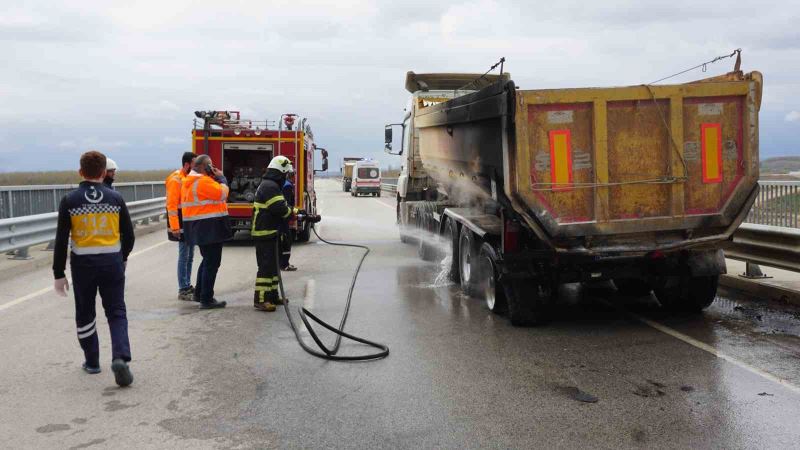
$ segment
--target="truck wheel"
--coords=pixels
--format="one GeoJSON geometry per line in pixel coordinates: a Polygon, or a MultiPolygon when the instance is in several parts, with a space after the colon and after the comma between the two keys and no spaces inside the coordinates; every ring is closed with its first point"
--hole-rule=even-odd
{"type": "Polygon", "coordinates": [[[417,217],[418,239],[418,256],[424,261],[434,261],[436,258],[435,243],[430,242],[433,236],[430,231],[432,218],[430,214],[424,210],[420,210],[417,217]]]}
{"type": "Polygon", "coordinates": [[[381,197],[381,193],[379,191],[376,195],[377,197],[381,197]]]}
{"type": "Polygon", "coordinates": [[[459,235],[458,224],[453,218],[447,218],[445,224],[443,237],[444,239],[444,244],[450,253],[451,259],[449,271],[449,276],[450,280],[456,283],[460,282],[458,247],[459,247],[459,235]]]}
{"type": "Polygon", "coordinates": [[[617,288],[617,291],[624,296],[636,297],[640,297],[648,295],[653,290],[649,282],[645,280],[636,278],[615,278],[614,283],[617,288]]]}
{"type": "Polygon", "coordinates": [[[463,292],[467,295],[473,295],[475,288],[476,271],[475,262],[477,261],[475,237],[471,230],[465,226],[462,226],[459,238],[458,253],[460,286],[463,292]]]}
{"type": "Polygon", "coordinates": [[[517,327],[538,325],[544,323],[547,318],[548,306],[553,297],[553,289],[550,285],[536,281],[526,280],[510,280],[503,284],[506,294],[508,314],[509,319],[512,325],[517,327]]]}
{"type": "Polygon", "coordinates": [[[677,279],[673,278],[666,280],[664,285],[655,289],[655,293],[658,300],[662,307],[670,311],[685,313],[699,313],[712,304],[716,296],[718,286],[719,276],[715,275],[713,276],[682,277],[677,279]]]}
{"type": "Polygon", "coordinates": [[[483,243],[481,247],[479,255],[480,267],[479,275],[481,280],[479,283],[478,294],[481,295],[489,310],[497,314],[501,314],[505,312],[507,308],[505,296],[502,288],[497,281],[497,267],[495,259],[495,252],[489,243],[483,243]]]}

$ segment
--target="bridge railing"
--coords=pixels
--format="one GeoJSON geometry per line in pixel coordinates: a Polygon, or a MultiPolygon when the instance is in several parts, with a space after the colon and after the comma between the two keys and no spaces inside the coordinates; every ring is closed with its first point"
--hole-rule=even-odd
{"type": "Polygon", "coordinates": [[[800,181],[759,181],[760,192],[746,220],[747,223],[783,227],[797,228],[800,221],[800,181]]]}
{"type": "MultiPolygon", "coordinates": [[[[60,201],[63,196],[76,188],[76,184],[58,185],[6,186],[0,186],[0,219],[4,219],[56,212],[60,201]]],[[[162,197],[166,195],[164,181],[115,183],[114,188],[122,195],[126,202],[131,202],[162,197]]]]}
{"type": "MultiPolygon", "coordinates": [[[[57,227],[57,212],[39,214],[7,219],[0,219],[0,252],[5,253],[13,252],[14,259],[29,259],[29,247],[54,241],[57,227]]],[[[159,220],[165,213],[165,197],[131,202],[127,204],[131,218],[134,223],[140,222],[147,223],[152,219],[159,220]]]]}

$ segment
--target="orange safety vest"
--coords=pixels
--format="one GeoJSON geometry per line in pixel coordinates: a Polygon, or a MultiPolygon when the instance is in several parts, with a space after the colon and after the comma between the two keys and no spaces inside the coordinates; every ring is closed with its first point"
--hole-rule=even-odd
{"type": "Polygon", "coordinates": [[[195,221],[212,218],[220,217],[224,217],[228,215],[227,204],[226,200],[228,196],[229,190],[228,186],[219,183],[209,176],[199,174],[193,171],[187,176],[183,180],[181,192],[181,202],[182,218],[184,222],[195,221]]]}
{"type": "Polygon", "coordinates": [[[181,230],[181,226],[179,218],[179,214],[181,199],[181,192],[183,181],[186,176],[181,168],[172,173],[167,177],[165,182],[166,190],[166,206],[169,225],[169,229],[173,231],[177,230],[181,230]]]}

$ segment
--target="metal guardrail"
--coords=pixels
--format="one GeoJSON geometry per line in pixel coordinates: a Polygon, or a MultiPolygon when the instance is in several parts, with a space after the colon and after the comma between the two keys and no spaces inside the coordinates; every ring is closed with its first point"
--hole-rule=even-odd
{"type": "MultiPolygon", "coordinates": [[[[7,219],[0,219],[0,253],[15,252],[15,259],[29,259],[28,251],[29,247],[54,241],[57,227],[57,212],[39,214],[7,219]]],[[[131,218],[134,224],[141,221],[146,224],[152,219],[159,220],[165,213],[165,197],[131,202],[127,204],[131,218]]]]}
{"type": "MultiPolygon", "coordinates": [[[[64,195],[77,188],[78,184],[66,184],[62,185],[0,186],[0,219],[3,219],[48,213],[57,211],[60,200],[64,195]]],[[[114,183],[114,189],[121,194],[125,202],[130,202],[166,196],[164,181],[147,182],[114,183]]]]}
{"type": "Polygon", "coordinates": [[[742,224],[734,234],[732,242],[727,244],[725,251],[726,257],[743,261],[753,264],[769,266],[792,271],[800,272],[800,229],[754,224],[742,224]]]}
{"type": "Polygon", "coordinates": [[[397,192],[397,185],[398,179],[396,178],[383,178],[382,181],[381,186],[381,190],[384,191],[395,193],[397,192]]]}
{"type": "Polygon", "coordinates": [[[782,227],[798,228],[800,221],[800,181],[759,181],[760,190],[757,198],[745,221],[749,223],[782,227]]]}

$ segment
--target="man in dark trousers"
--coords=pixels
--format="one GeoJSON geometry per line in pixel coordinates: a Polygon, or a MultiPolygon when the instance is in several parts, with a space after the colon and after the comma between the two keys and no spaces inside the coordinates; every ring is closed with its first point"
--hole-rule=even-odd
{"type": "Polygon", "coordinates": [[[270,312],[276,310],[276,305],[285,303],[279,298],[278,259],[278,247],[279,229],[292,215],[297,213],[297,209],[292,207],[287,203],[282,191],[288,173],[292,171],[292,166],[290,160],[284,156],[276,156],[271,161],[256,192],[254,206],[251,235],[255,241],[256,253],[258,268],[254,292],[254,306],[257,310],[270,312]]]}
{"type": "Polygon", "coordinates": [[[126,260],[134,245],[133,227],[127,207],[121,195],[103,184],[107,160],[102,153],[91,151],[83,154],[80,159],[80,174],[83,179],[78,188],[65,196],[60,202],[53,264],[54,288],[57,294],[66,297],[69,285],[65,275],[68,241],[71,247],[70,260],[75,299],[77,335],[85,357],[83,368],[87,373],[94,374],[101,372],[96,321],[96,296],[99,291],[110,329],[112,345],[112,368],[118,386],[129,386],[134,380],[128,364],[131,358],[124,292],[126,260]]]}
{"type": "MultiPolygon", "coordinates": [[[[296,267],[290,264],[291,251],[294,238],[294,235],[292,231],[289,227],[288,221],[282,221],[280,229],[280,240],[281,244],[280,248],[281,252],[280,259],[280,270],[287,271],[297,271],[296,267]]],[[[291,181],[291,177],[294,172],[289,172],[283,185],[282,192],[286,202],[289,207],[293,207],[295,199],[294,190],[294,186],[291,181]]]]}
{"type": "Polygon", "coordinates": [[[202,309],[225,308],[226,301],[217,301],[214,297],[214,290],[217,273],[221,263],[223,243],[233,236],[228,217],[227,202],[229,191],[227,181],[220,170],[214,167],[209,155],[200,155],[194,161],[191,172],[184,178],[181,191],[181,207],[184,230],[184,235],[187,245],[198,245],[203,260],[198,269],[197,281],[194,294],[202,309]]]}

